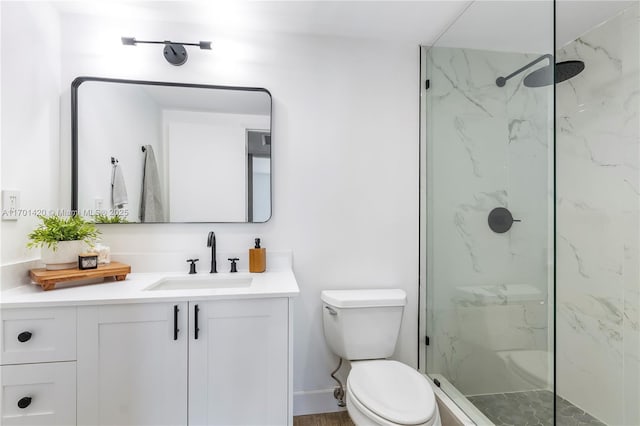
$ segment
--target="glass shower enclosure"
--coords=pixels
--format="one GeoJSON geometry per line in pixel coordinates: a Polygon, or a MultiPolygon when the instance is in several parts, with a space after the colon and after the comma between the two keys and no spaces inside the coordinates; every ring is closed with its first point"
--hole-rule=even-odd
{"type": "Polygon", "coordinates": [[[421,49],[421,151],[420,278],[421,285],[420,366],[478,425],[636,425],[640,424],[640,276],[638,264],[640,185],[640,35],[639,2],[557,2],[545,1],[473,2],[435,44],[421,49]]]}
{"type": "Polygon", "coordinates": [[[553,82],[529,88],[524,79],[533,72],[548,67],[553,59],[553,1],[535,2],[474,2],[434,46],[422,48],[422,72],[425,83],[422,93],[422,152],[421,277],[425,311],[424,332],[428,339],[421,352],[421,364],[427,373],[478,424],[527,424],[531,418],[542,424],[553,425],[553,383],[554,193],[553,82]],[[528,17],[518,24],[512,20],[514,16],[528,17]]]}

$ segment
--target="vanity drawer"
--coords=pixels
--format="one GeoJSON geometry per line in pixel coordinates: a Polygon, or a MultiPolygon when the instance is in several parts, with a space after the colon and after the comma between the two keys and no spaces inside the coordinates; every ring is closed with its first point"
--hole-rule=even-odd
{"type": "Polygon", "coordinates": [[[76,307],[63,307],[61,308],[22,309],[6,309],[0,310],[0,365],[43,362],[76,360],[76,307]]]}
{"type": "Polygon", "coordinates": [[[20,365],[10,365],[0,367],[0,376],[2,380],[0,388],[0,422],[3,426],[26,425],[74,425],[76,421],[76,362],[59,362],[51,363],[20,365]]]}

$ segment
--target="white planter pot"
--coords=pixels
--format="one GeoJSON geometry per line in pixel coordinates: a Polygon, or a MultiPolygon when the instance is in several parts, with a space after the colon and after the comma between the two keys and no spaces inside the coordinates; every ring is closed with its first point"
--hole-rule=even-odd
{"type": "Polygon", "coordinates": [[[55,251],[52,249],[45,246],[41,250],[41,258],[47,270],[57,270],[75,268],[78,264],[78,255],[87,250],[87,244],[82,241],[79,240],[75,241],[59,241],[55,251]]]}

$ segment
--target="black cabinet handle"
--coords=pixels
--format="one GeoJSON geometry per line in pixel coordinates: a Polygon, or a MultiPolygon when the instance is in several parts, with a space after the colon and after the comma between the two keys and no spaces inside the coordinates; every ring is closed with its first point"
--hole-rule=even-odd
{"type": "Polygon", "coordinates": [[[178,324],[178,315],[179,309],[177,305],[174,305],[174,337],[173,339],[174,341],[178,339],[178,331],[179,333],[178,324]]]}
{"type": "Polygon", "coordinates": [[[17,404],[20,409],[24,409],[28,407],[31,403],[32,399],[31,397],[24,397],[20,399],[17,404]]]}
{"type": "Polygon", "coordinates": [[[17,338],[19,342],[23,343],[28,341],[31,339],[32,335],[32,333],[28,331],[24,331],[19,334],[17,338]]]}
{"type": "Polygon", "coordinates": [[[197,341],[199,333],[198,321],[198,317],[199,309],[198,305],[195,305],[194,310],[194,337],[197,341]]]}

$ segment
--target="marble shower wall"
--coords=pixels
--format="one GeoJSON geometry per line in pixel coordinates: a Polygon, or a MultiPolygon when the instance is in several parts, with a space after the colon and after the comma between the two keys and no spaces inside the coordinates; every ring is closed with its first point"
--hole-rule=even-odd
{"type": "Polygon", "coordinates": [[[522,86],[523,74],[513,78],[502,88],[495,84],[496,77],[507,75],[540,55],[433,47],[427,54],[427,77],[430,81],[426,104],[427,122],[427,329],[432,341],[427,351],[427,372],[442,374],[466,395],[509,392],[548,386],[550,369],[546,356],[549,346],[549,285],[552,236],[551,224],[552,118],[553,91],[551,87],[533,89],[522,86]],[[536,349],[544,358],[535,368],[543,383],[535,385],[523,382],[513,375],[507,367],[510,352],[536,349]],[[507,207],[519,221],[507,233],[497,234],[490,230],[487,221],[489,212],[495,207],[507,207]]]}
{"type": "Polygon", "coordinates": [[[639,175],[640,137],[640,23],[639,7],[637,3],[623,13],[590,31],[557,52],[558,60],[579,59],[585,62],[586,68],[581,74],[557,86],[557,283],[557,390],[559,395],[610,425],[640,425],[640,281],[639,254],[640,179],[639,175]]]}

